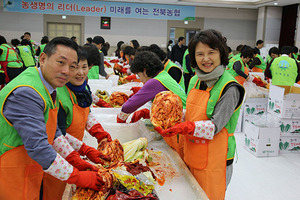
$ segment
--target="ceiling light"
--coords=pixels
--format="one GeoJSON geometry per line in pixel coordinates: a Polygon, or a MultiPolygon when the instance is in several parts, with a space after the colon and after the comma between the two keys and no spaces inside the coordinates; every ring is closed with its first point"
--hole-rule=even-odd
{"type": "Polygon", "coordinates": [[[274,5],[278,5],[278,3],[274,3],[274,5]]]}
{"type": "Polygon", "coordinates": [[[66,19],[67,17],[68,16],[62,15],[62,19],[66,19]]]}
{"type": "Polygon", "coordinates": [[[184,21],[184,24],[188,24],[188,21],[184,21]]]}

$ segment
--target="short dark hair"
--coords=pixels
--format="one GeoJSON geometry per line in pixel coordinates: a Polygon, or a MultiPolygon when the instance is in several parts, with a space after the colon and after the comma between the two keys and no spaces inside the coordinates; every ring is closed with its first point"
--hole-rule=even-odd
{"type": "Polygon", "coordinates": [[[41,40],[41,44],[45,44],[49,43],[49,39],[48,36],[43,36],[41,40]]]}
{"type": "Polygon", "coordinates": [[[87,53],[88,66],[92,66],[95,65],[99,66],[101,61],[101,57],[98,49],[95,45],[89,44],[85,44],[83,47],[84,49],[87,53]]]}
{"type": "Polygon", "coordinates": [[[181,36],[181,37],[178,38],[178,42],[179,42],[185,39],[185,38],[181,36]]]}
{"type": "Polygon", "coordinates": [[[156,76],[158,72],[160,72],[164,67],[157,55],[152,52],[148,51],[144,51],[140,52],[136,55],[130,68],[131,72],[136,73],[140,72],[144,72],[144,69],[146,69],[146,72],[147,76],[152,78],[156,76]]]}
{"type": "Polygon", "coordinates": [[[74,40],[76,39],[76,36],[72,36],[71,39],[74,40]]]}
{"type": "Polygon", "coordinates": [[[70,48],[76,51],[76,52],[78,51],[78,47],[77,43],[70,39],[71,38],[63,37],[55,37],[46,45],[44,50],[43,52],[49,57],[53,55],[56,51],[57,44],[58,45],[62,45],[70,48]]]}
{"type": "Polygon", "coordinates": [[[134,48],[130,46],[126,46],[123,51],[124,55],[130,55],[128,56],[135,55],[136,49],[134,49],[134,48]]]}
{"type": "Polygon", "coordinates": [[[124,41],[119,41],[117,44],[117,49],[120,49],[122,44],[124,44],[124,41]]]}
{"type": "Polygon", "coordinates": [[[276,47],[272,47],[271,49],[270,47],[268,54],[269,52],[270,57],[272,53],[275,54],[279,55],[280,53],[279,49],[276,47]]]}
{"type": "Polygon", "coordinates": [[[78,57],[78,61],[87,60],[88,60],[88,54],[86,50],[83,46],[78,46],[78,52],[77,50],[78,57]]]}
{"type": "Polygon", "coordinates": [[[12,39],[11,42],[12,45],[16,47],[16,46],[20,44],[20,40],[16,39],[12,39]]]}
{"type": "Polygon", "coordinates": [[[263,40],[257,40],[256,45],[264,43],[263,40]]]}
{"type": "Polygon", "coordinates": [[[159,57],[161,61],[164,61],[166,59],[167,55],[157,44],[151,44],[148,49],[150,51],[154,53],[159,57]]]}
{"type": "Polygon", "coordinates": [[[93,39],[93,43],[98,44],[96,45],[102,44],[102,46],[105,42],[104,38],[101,36],[95,36],[93,39]]]}
{"type": "Polygon", "coordinates": [[[239,57],[248,58],[253,58],[254,54],[254,52],[253,48],[249,47],[251,46],[246,45],[245,44],[241,50],[241,56],[239,57]]]}
{"type": "Polygon", "coordinates": [[[228,53],[231,53],[232,51],[231,47],[227,46],[228,50],[228,53]]]}
{"type": "Polygon", "coordinates": [[[194,35],[189,43],[188,48],[191,66],[194,68],[198,68],[198,67],[195,56],[195,51],[197,44],[201,42],[202,43],[207,45],[211,48],[217,50],[219,50],[221,63],[225,67],[228,63],[228,50],[226,42],[226,38],[222,36],[220,32],[213,29],[207,29],[209,30],[205,30],[201,31],[195,35],[194,35]]]}
{"type": "Polygon", "coordinates": [[[29,40],[25,39],[24,38],[21,42],[21,45],[30,45],[31,43],[29,40]]]}
{"type": "Polygon", "coordinates": [[[93,41],[94,40],[90,37],[89,37],[85,40],[87,40],[90,45],[93,41]]]}
{"type": "Polygon", "coordinates": [[[241,44],[236,47],[236,51],[241,52],[241,48],[242,49],[244,45],[242,44],[241,44]]]}
{"type": "Polygon", "coordinates": [[[280,54],[287,54],[288,55],[293,53],[293,50],[292,46],[284,46],[282,47],[280,52],[282,53],[280,54]]]}
{"type": "Polygon", "coordinates": [[[293,53],[298,53],[298,48],[296,46],[292,46],[293,50],[293,53]]]}
{"type": "Polygon", "coordinates": [[[25,32],[24,35],[28,35],[31,36],[31,33],[29,32],[25,32]]]}
{"type": "Polygon", "coordinates": [[[7,44],[7,42],[4,36],[0,35],[0,45],[5,44],[7,44]]]}
{"type": "Polygon", "coordinates": [[[129,41],[132,42],[133,46],[134,49],[138,49],[140,46],[139,42],[138,41],[134,39],[134,40],[129,41]]]}

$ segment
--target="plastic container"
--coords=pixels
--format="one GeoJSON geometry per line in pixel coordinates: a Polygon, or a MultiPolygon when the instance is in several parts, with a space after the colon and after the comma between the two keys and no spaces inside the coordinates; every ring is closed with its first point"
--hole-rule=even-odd
{"type": "Polygon", "coordinates": [[[113,84],[112,80],[100,79],[92,79],[88,80],[88,85],[89,85],[92,92],[93,93],[95,94],[97,90],[103,90],[101,91],[106,90],[110,95],[112,92],[113,84]]]}

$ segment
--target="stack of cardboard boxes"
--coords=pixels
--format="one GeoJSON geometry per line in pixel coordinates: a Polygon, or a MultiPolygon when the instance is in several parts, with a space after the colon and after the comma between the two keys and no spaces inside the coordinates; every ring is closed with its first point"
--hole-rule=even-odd
{"type": "Polygon", "coordinates": [[[271,85],[268,98],[249,98],[245,101],[243,110],[244,114],[243,125],[243,130],[245,137],[245,149],[255,156],[260,157],[277,156],[279,152],[281,153],[300,152],[300,85],[296,84],[293,86],[277,86],[271,85]],[[255,116],[266,113],[266,110],[270,120],[276,119],[276,126],[272,127],[261,127],[254,124],[255,116]]]}
{"type": "Polygon", "coordinates": [[[271,85],[270,88],[267,111],[272,114],[280,117],[279,125],[280,127],[280,136],[279,147],[280,153],[300,152],[300,86],[298,83],[293,86],[277,86],[271,85]]]}

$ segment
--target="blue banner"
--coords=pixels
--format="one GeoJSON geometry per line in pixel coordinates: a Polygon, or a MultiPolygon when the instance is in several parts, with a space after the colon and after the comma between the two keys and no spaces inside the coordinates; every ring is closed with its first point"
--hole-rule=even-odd
{"type": "Polygon", "coordinates": [[[129,3],[94,1],[72,0],[13,0],[4,0],[4,11],[21,12],[31,13],[48,14],[70,15],[93,16],[100,16],[126,18],[145,18],[152,19],[175,20],[190,20],[195,18],[195,7],[191,6],[179,6],[171,5],[151,4],[133,3],[129,3]]]}

